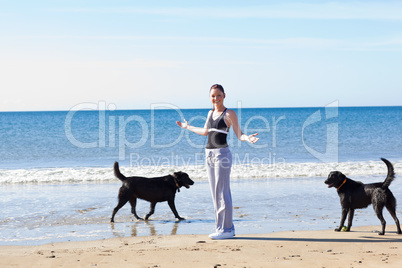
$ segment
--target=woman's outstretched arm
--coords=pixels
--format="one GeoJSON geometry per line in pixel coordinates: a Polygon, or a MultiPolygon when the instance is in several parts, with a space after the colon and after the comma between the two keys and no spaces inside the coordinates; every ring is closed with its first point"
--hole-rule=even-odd
{"type": "Polygon", "coordinates": [[[195,133],[200,135],[205,136],[208,134],[208,129],[206,128],[195,127],[190,125],[189,124],[184,118],[184,122],[176,121],[177,125],[182,128],[189,130],[195,133]]]}
{"type": "Polygon", "coordinates": [[[247,141],[251,143],[255,143],[260,139],[256,137],[259,134],[257,133],[251,135],[247,135],[242,132],[240,126],[238,122],[238,118],[234,110],[228,110],[227,113],[227,117],[226,117],[229,124],[232,126],[235,133],[237,137],[240,141],[247,141]]]}
{"type": "MultiPolygon", "coordinates": [[[[207,136],[208,134],[207,122],[208,120],[205,122],[204,128],[197,127],[191,126],[190,126],[188,122],[184,119],[184,122],[176,121],[177,125],[182,128],[187,129],[195,133],[203,136],[207,136]]],[[[207,118],[209,118],[212,112],[211,110],[208,114],[207,118]]]]}

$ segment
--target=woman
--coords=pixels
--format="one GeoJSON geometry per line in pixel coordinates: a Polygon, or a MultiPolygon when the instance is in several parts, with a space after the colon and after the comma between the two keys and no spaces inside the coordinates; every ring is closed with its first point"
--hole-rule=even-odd
{"type": "Polygon", "coordinates": [[[190,126],[185,119],[183,123],[178,121],[176,123],[181,127],[189,130],[199,135],[208,136],[206,152],[207,171],[215,210],[216,232],[209,235],[210,239],[226,239],[233,238],[235,232],[233,222],[233,210],[230,187],[230,173],[232,162],[232,156],[227,143],[227,135],[231,126],[240,141],[247,141],[251,143],[257,142],[260,139],[255,137],[258,133],[248,136],[242,133],[235,111],[227,109],[224,105],[225,93],[222,85],[214,84],[210,90],[210,99],[214,108],[208,114],[207,120],[203,128],[190,126]]]}

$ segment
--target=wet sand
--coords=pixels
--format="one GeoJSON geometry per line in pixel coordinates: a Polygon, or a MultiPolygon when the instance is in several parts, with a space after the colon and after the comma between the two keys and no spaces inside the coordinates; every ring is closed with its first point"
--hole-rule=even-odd
{"type": "Polygon", "coordinates": [[[205,235],[180,235],[129,237],[90,241],[53,243],[37,246],[0,246],[0,267],[114,267],[118,266],[135,267],[380,267],[400,267],[402,263],[402,235],[397,235],[395,226],[389,223],[385,236],[378,236],[379,226],[368,226],[353,228],[351,232],[336,232],[332,230],[316,231],[289,231],[265,234],[237,235],[235,239],[216,241],[211,240],[205,235]]]}
{"type": "MultiPolygon", "coordinates": [[[[97,240],[122,237],[181,235],[205,235],[214,231],[215,224],[208,182],[200,181],[189,189],[184,189],[176,195],[176,206],[181,216],[188,220],[176,222],[172,213],[166,202],[157,205],[155,213],[147,222],[133,220],[129,203],[117,213],[114,224],[110,224],[110,217],[113,209],[117,202],[117,194],[121,183],[90,184],[20,185],[0,185],[3,201],[2,214],[0,218],[0,245],[21,246],[37,245],[60,242],[97,240]],[[22,199],[20,193],[24,193],[22,199]]],[[[231,182],[232,194],[234,202],[234,222],[237,235],[252,234],[266,234],[274,232],[308,230],[332,230],[340,224],[341,208],[335,189],[328,189],[323,178],[313,178],[293,179],[279,178],[281,179],[235,180],[231,182]]],[[[379,225],[379,221],[371,206],[366,209],[356,210],[353,226],[362,226],[379,225]]],[[[149,202],[138,200],[137,212],[141,217],[149,211],[149,202]]],[[[391,188],[396,197],[402,195],[402,184],[394,183],[391,188]]],[[[388,212],[384,210],[384,217],[391,226],[393,221],[388,212]]],[[[384,178],[372,178],[371,181],[379,181],[384,178]]],[[[402,211],[396,210],[399,217],[402,211]]]]}

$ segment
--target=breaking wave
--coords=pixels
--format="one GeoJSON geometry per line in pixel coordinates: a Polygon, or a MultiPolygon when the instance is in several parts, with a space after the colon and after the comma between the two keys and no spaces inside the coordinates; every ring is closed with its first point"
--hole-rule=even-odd
{"type": "MultiPolygon", "coordinates": [[[[233,165],[230,178],[237,179],[287,178],[327,177],[329,172],[334,170],[338,170],[350,177],[378,176],[381,175],[386,176],[387,172],[385,164],[381,161],[366,161],[362,162],[319,163],[283,163],[252,165],[253,164],[241,165],[233,165]]],[[[8,170],[4,169],[0,170],[0,184],[43,183],[91,183],[114,182],[119,180],[113,176],[113,168],[97,167],[87,167],[85,168],[57,168],[35,169],[16,169],[8,170]]],[[[186,166],[147,166],[121,167],[121,172],[127,176],[136,176],[155,177],[170,174],[176,171],[182,171],[188,173],[192,179],[200,181],[207,180],[205,165],[188,165],[186,166]]],[[[393,165],[398,175],[398,170],[402,170],[402,162],[397,162],[393,165]]]]}

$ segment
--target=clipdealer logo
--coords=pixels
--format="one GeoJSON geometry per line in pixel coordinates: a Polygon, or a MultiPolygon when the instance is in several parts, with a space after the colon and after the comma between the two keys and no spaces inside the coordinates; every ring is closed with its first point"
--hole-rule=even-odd
{"type": "Polygon", "coordinates": [[[334,101],[324,107],[324,111],[323,116],[321,110],[316,111],[307,118],[303,124],[302,129],[302,140],[304,148],[313,156],[320,161],[325,163],[338,162],[339,158],[339,122],[335,119],[338,119],[339,113],[339,101],[334,101]],[[326,128],[325,152],[320,152],[307,145],[305,139],[305,130],[314,127],[314,125],[323,121],[324,120],[328,120],[328,122],[325,122],[326,128]]]}
{"type": "MultiPolygon", "coordinates": [[[[169,142],[163,143],[155,130],[156,126],[157,109],[176,111],[178,120],[184,120],[184,115],[180,108],[172,104],[164,103],[151,104],[149,121],[137,114],[116,116],[106,112],[116,111],[116,104],[107,104],[104,100],[97,103],[80,103],[71,108],[66,116],[64,124],[65,135],[71,144],[79,148],[87,149],[96,148],[118,148],[118,160],[125,160],[129,149],[137,151],[149,142],[151,148],[161,149],[173,147],[184,139],[194,149],[204,148],[204,144],[197,143],[192,140],[189,132],[181,129],[179,134],[169,142]],[[89,111],[96,112],[97,133],[79,133],[76,128],[73,132],[73,124],[74,118],[79,111],[89,111]],[[137,128],[135,131],[136,141],[132,142],[127,139],[127,134],[130,124],[136,124],[137,128]],[[84,138],[95,134],[96,138],[90,141],[84,138]]],[[[306,151],[314,157],[324,163],[338,162],[338,149],[339,145],[338,136],[339,129],[338,118],[339,102],[335,101],[309,115],[303,123],[301,130],[301,140],[306,151]],[[325,147],[325,152],[317,151],[317,141],[310,144],[308,140],[308,133],[312,131],[322,131],[323,125],[325,129],[325,141],[318,140],[318,147],[325,147]]],[[[243,160],[239,158],[237,162],[241,164],[256,163],[273,163],[280,160],[281,163],[286,163],[285,158],[275,155],[282,149],[276,145],[281,139],[278,135],[278,126],[287,121],[285,114],[277,118],[274,114],[270,120],[259,115],[255,115],[245,120],[243,133],[264,133],[272,135],[271,146],[268,145],[268,139],[261,140],[258,144],[248,144],[255,149],[268,149],[268,159],[266,155],[250,160],[247,152],[243,160]],[[260,128],[249,128],[257,122],[260,128]]],[[[143,160],[142,154],[130,153],[130,161],[152,164],[168,163],[166,155],[162,155],[162,159],[143,160]]],[[[170,164],[179,163],[191,163],[190,159],[184,159],[180,156],[174,155],[168,158],[173,159],[170,164]]],[[[240,148],[242,143],[231,134],[228,138],[228,143],[232,146],[240,148]]],[[[196,116],[188,119],[190,124],[194,121],[206,121],[206,116],[196,116]]],[[[239,124],[243,126],[241,102],[238,102],[238,112],[239,124]]],[[[202,162],[202,154],[197,152],[194,157],[196,163],[202,162]]]]}

